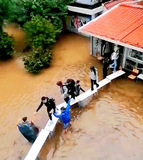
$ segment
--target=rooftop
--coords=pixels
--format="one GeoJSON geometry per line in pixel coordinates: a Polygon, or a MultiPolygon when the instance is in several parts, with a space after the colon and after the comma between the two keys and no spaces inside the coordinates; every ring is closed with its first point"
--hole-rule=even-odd
{"type": "Polygon", "coordinates": [[[96,37],[102,39],[124,46],[126,44],[129,46],[126,46],[143,52],[143,7],[141,4],[135,3],[126,4],[128,3],[125,4],[121,4],[114,7],[106,12],[100,16],[91,21],[79,29],[79,32],[96,37]]]}
{"type": "Polygon", "coordinates": [[[126,2],[130,2],[134,0],[110,0],[112,1],[105,2],[104,5],[107,10],[111,9],[111,8],[120,3],[126,2]]]}

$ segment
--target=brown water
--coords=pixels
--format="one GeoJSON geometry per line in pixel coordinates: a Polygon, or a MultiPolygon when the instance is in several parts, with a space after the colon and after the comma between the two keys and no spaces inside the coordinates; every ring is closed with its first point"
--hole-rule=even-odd
{"type": "MultiPolygon", "coordinates": [[[[98,96],[94,96],[87,106],[83,108],[73,107],[71,111],[72,124],[68,131],[67,136],[70,138],[65,143],[61,137],[62,125],[58,124],[55,131],[53,138],[47,140],[39,155],[39,160],[61,160],[59,159],[68,160],[81,160],[85,159],[90,160],[142,160],[143,154],[143,111],[142,107],[143,101],[143,81],[138,81],[137,83],[130,81],[124,77],[113,81],[111,84],[105,87],[98,92],[98,96]]],[[[90,84],[89,77],[89,66],[94,65],[98,68],[100,81],[102,78],[102,64],[93,57],[89,56],[89,42],[88,38],[70,33],[68,33],[61,36],[54,49],[53,61],[50,68],[42,71],[39,75],[35,76],[28,74],[24,69],[21,59],[15,58],[7,62],[0,62],[0,107],[1,111],[0,113],[1,129],[0,136],[1,140],[0,147],[0,159],[5,160],[19,160],[24,159],[30,147],[30,145],[18,131],[16,125],[17,120],[23,116],[27,116],[29,120],[33,117],[33,113],[37,108],[40,102],[40,97],[44,95],[54,97],[58,105],[63,100],[60,94],[59,89],[55,84],[59,79],[65,81],[67,78],[80,79],[82,87],[86,90],[89,88],[90,84]]],[[[10,26],[6,30],[15,37],[17,45],[16,49],[19,53],[23,48],[24,44],[23,43],[24,34],[20,29],[10,26]]],[[[38,113],[35,123],[41,128],[44,127],[48,119],[45,106],[38,113]]]]}

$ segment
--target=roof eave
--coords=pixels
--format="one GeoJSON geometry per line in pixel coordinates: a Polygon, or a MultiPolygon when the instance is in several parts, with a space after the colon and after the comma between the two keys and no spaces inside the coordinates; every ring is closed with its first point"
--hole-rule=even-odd
{"type": "Polygon", "coordinates": [[[135,50],[140,51],[138,52],[143,52],[143,48],[142,48],[135,46],[125,43],[115,40],[102,36],[94,34],[84,31],[81,29],[80,28],[79,32],[89,36],[95,37],[109,42],[122,46],[135,50]]]}

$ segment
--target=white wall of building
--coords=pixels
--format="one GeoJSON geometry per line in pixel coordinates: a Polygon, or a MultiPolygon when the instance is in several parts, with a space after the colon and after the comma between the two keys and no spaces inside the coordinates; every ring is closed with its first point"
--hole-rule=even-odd
{"type": "Polygon", "coordinates": [[[98,3],[99,0],[75,0],[76,3],[85,4],[89,5],[93,5],[97,3],[98,3]]]}

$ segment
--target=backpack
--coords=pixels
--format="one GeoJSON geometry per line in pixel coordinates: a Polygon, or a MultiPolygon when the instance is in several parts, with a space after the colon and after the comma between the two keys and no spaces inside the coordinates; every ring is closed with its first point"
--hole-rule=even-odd
{"type": "Polygon", "coordinates": [[[79,84],[75,84],[75,95],[78,96],[80,92],[80,85],[79,84]]]}

